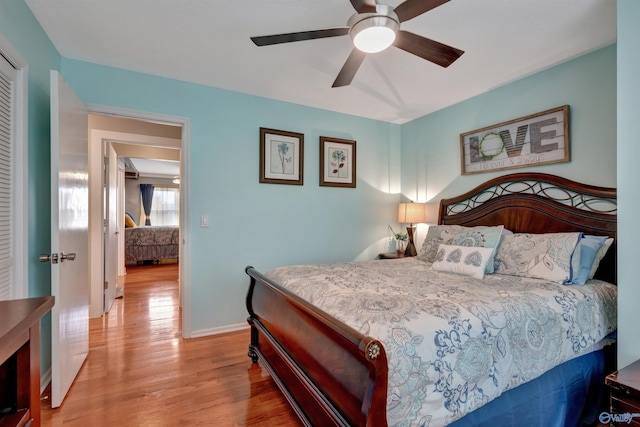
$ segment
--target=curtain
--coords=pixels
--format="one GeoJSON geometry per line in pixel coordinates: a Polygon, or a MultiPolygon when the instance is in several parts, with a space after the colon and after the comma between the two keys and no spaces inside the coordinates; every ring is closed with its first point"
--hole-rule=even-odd
{"type": "Polygon", "coordinates": [[[154,190],[154,184],[140,184],[140,188],[142,197],[142,201],[146,219],[145,221],[145,225],[150,226],[151,222],[150,218],[152,202],[154,190]]]}

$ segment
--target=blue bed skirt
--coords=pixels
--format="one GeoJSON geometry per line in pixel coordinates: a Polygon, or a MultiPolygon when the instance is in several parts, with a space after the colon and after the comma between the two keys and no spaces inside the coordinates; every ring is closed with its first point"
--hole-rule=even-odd
{"type": "Polygon", "coordinates": [[[596,425],[600,414],[606,407],[608,393],[603,378],[615,369],[615,343],[602,349],[565,362],[534,380],[516,387],[450,425],[450,427],[507,426],[527,427],[532,426],[548,427],[555,426],[562,427],[596,425]]]}

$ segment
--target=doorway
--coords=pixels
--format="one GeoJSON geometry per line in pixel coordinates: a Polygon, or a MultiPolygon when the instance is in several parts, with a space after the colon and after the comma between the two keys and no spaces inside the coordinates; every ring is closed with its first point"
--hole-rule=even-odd
{"type": "MultiPolygon", "coordinates": [[[[124,229],[125,197],[123,184],[125,180],[125,158],[164,160],[178,162],[180,172],[185,170],[186,157],[185,152],[188,146],[188,118],[160,116],[155,114],[125,111],[109,108],[92,107],[89,118],[90,197],[90,207],[101,206],[90,211],[90,252],[101,256],[91,256],[91,278],[90,317],[99,317],[109,310],[112,301],[107,300],[109,295],[115,298],[119,275],[126,274],[124,262],[124,229]],[[107,209],[109,200],[116,205],[117,209],[107,209]],[[110,158],[111,167],[105,165],[105,158],[110,158]],[[110,221],[109,217],[115,213],[117,221],[110,221]],[[115,187],[115,195],[108,188],[115,187]]],[[[187,253],[184,248],[188,193],[187,177],[179,173],[180,185],[180,202],[179,277],[183,322],[183,336],[189,337],[189,322],[184,320],[189,318],[189,303],[185,304],[184,297],[187,292],[189,284],[185,273],[186,269],[187,253]]]]}

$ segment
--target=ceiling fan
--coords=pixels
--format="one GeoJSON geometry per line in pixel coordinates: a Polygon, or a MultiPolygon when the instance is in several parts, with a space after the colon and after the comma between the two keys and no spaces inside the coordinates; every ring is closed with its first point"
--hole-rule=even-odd
{"type": "Polygon", "coordinates": [[[465,52],[452,47],[407,31],[400,30],[400,23],[416,17],[451,0],[407,0],[395,7],[380,4],[376,4],[376,0],[349,0],[357,12],[348,19],[347,26],[335,28],[254,37],[250,39],[258,46],[262,46],[338,36],[350,35],[355,46],[342,68],[332,86],[337,87],[346,86],[350,84],[367,53],[373,53],[381,51],[392,45],[443,67],[448,67],[465,52]]]}

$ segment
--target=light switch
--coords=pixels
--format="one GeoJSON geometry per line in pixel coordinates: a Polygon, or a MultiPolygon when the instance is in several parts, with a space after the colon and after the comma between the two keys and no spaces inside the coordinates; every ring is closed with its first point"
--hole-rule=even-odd
{"type": "Polygon", "coordinates": [[[209,227],[209,216],[207,215],[201,215],[201,227],[204,228],[209,227]]]}

